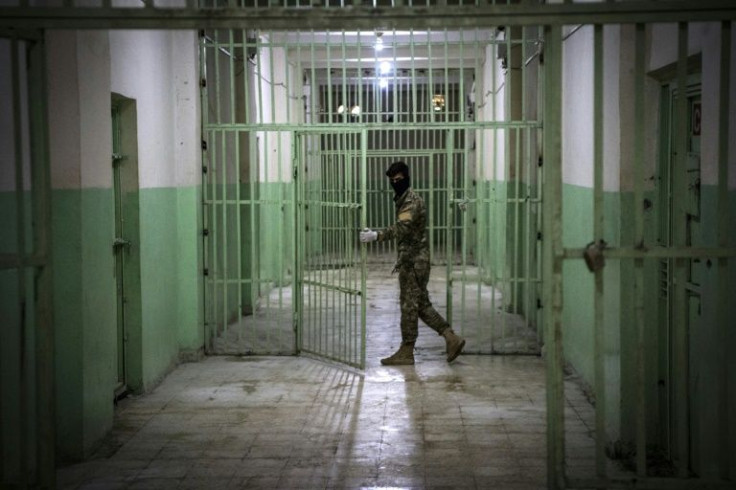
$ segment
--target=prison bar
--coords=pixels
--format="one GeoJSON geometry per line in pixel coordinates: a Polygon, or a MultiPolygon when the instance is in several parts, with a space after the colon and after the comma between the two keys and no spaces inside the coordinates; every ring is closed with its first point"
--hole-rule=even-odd
{"type": "MultiPolygon", "coordinates": [[[[449,102],[439,114],[435,114],[428,105],[430,92],[435,87],[444,87],[445,93],[449,93],[450,76],[447,75],[448,67],[448,63],[446,58],[442,69],[445,73],[444,77],[439,77],[434,73],[430,72],[429,77],[432,81],[430,85],[426,84],[411,83],[411,88],[404,96],[409,97],[409,91],[418,94],[412,97],[410,104],[416,107],[414,122],[410,122],[398,121],[399,112],[403,103],[401,99],[404,95],[400,95],[392,99],[384,96],[379,92],[376,96],[371,98],[368,93],[363,91],[362,76],[362,72],[358,70],[357,74],[360,89],[357,96],[368,98],[360,105],[365,108],[373,107],[372,111],[367,110],[363,112],[356,118],[356,122],[351,124],[351,129],[361,131],[361,137],[365,136],[365,140],[361,145],[361,150],[362,160],[364,161],[377,159],[377,163],[361,167],[361,175],[364,171],[367,177],[373,173],[376,181],[381,180],[382,176],[382,168],[388,161],[388,157],[392,154],[388,151],[381,153],[375,152],[371,145],[383,145],[395,144],[401,149],[403,138],[410,138],[408,130],[415,130],[419,133],[416,137],[421,138],[427,147],[435,149],[443,145],[442,140],[441,132],[446,132],[447,136],[446,142],[454,138],[457,147],[450,151],[445,150],[443,156],[431,151],[425,154],[429,159],[426,166],[419,166],[419,170],[414,175],[420,180],[426,181],[431,196],[435,196],[435,191],[440,191],[444,194],[449,196],[449,200],[442,200],[441,205],[444,210],[445,216],[441,217],[437,216],[437,220],[447,219],[447,223],[441,223],[437,228],[432,230],[433,235],[436,230],[441,238],[443,239],[439,241],[439,250],[441,254],[445,255],[447,262],[445,265],[447,270],[450,272],[447,277],[450,284],[448,295],[452,295],[452,281],[458,278],[463,288],[462,295],[460,301],[460,312],[461,324],[466,312],[466,299],[464,290],[469,280],[475,280],[476,276],[469,274],[467,269],[468,265],[469,250],[462,245],[460,251],[461,256],[459,265],[460,269],[449,267],[449,263],[457,260],[457,257],[452,253],[452,249],[457,246],[456,241],[455,229],[459,229],[464,238],[463,243],[467,243],[467,239],[469,232],[465,222],[466,216],[461,214],[459,215],[455,213],[458,204],[463,204],[464,206],[477,207],[476,211],[478,214],[478,228],[482,228],[481,224],[486,222],[486,217],[493,221],[496,227],[503,226],[502,217],[505,211],[514,213],[506,223],[511,226],[511,233],[518,240],[520,229],[524,227],[521,224],[519,213],[522,208],[524,202],[537,205],[541,202],[541,196],[531,199],[523,199],[520,197],[522,193],[520,181],[510,183],[509,188],[515,192],[513,197],[498,198],[495,194],[491,197],[485,197],[485,189],[482,196],[476,187],[476,196],[472,197],[472,190],[468,184],[474,169],[476,177],[480,176],[485,171],[478,168],[473,169],[469,167],[468,162],[469,149],[467,145],[462,144],[462,136],[458,136],[462,130],[474,130],[482,136],[486,133],[492,134],[490,140],[497,144],[503,141],[513,141],[511,145],[506,144],[508,150],[514,149],[515,153],[513,157],[506,156],[506,159],[499,158],[498,151],[495,144],[489,163],[487,162],[492,169],[493,177],[498,180],[498,176],[504,175],[506,180],[515,176],[516,179],[520,178],[522,171],[522,165],[519,160],[521,156],[520,142],[518,140],[519,137],[527,137],[526,144],[530,144],[531,140],[530,134],[538,131],[541,124],[535,121],[531,124],[527,121],[520,122],[512,120],[514,119],[510,114],[508,99],[510,95],[513,78],[519,76],[515,74],[506,79],[505,85],[507,89],[503,94],[503,100],[499,102],[495,94],[490,99],[489,103],[494,106],[493,114],[496,115],[495,105],[503,103],[507,120],[503,121],[488,122],[484,121],[465,121],[465,114],[461,109],[457,113],[458,121],[448,121],[448,116],[452,115],[451,107],[449,102]],[[394,117],[394,123],[387,128],[387,125],[373,121],[370,117],[377,117],[377,113],[380,108],[388,108],[394,117]],[[455,179],[454,185],[438,184],[432,176],[435,169],[447,176],[446,180],[455,179]],[[461,161],[465,161],[465,168],[462,169],[459,177],[455,174],[456,166],[461,161]],[[457,227],[452,226],[452,221],[463,224],[457,227]],[[371,146],[368,143],[368,136],[370,136],[371,146]],[[524,133],[530,133],[525,136],[524,133]]],[[[682,245],[665,249],[652,247],[650,244],[643,243],[643,224],[641,212],[639,205],[642,195],[642,168],[643,156],[641,144],[641,140],[638,140],[636,144],[637,148],[634,163],[635,175],[638,176],[634,179],[635,193],[634,203],[636,203],[635,212],[635,232],[633,242],[629,247],[625,244],[621,246],[604,248],[602,252],[604,257],[608,259],[633,259],[636,263],[636,279],[637,289],[641,290],[642,284],[641,275],[643,272],[642,267],[646,259],[669,258],[679,258],[681,263],[683,258],[708,257],[719,258],[719,268],[722,262],[725,267],[726,258],[734,256],[734,250],[728,247],[728,243],[719,243],[718,247],[699,247],[695,248],[682,245]]],[[[312,94],[308,97],[310,110],[309,116],[315,125],[309,128],[304,134],[312,134],[319,131],[333,135],[344,132],[344,126],[335,127],[335,123],[339,121],[329,110],[327,114],[321,113],[317,107],[319,106],[319,99],[314,95],[319,93],[323,94],[324,99],[327,100],[327,106],[333,106],[338,102],[332,89],[319,84],[321,83],[318,74],[320,69],[315,60],[315,53],[311,57],[311,66],[305,66],[310,62],[306,59],[303,66],[301,58],[297,63],[308,72],[311,72],[312,75],[309,81],[310,86],[305,89],[312,94]],[[327,122],[319,122],[324,120],[325,116],[327,122]],[[332,120],[332,126],[329,124],[332,120]]],[[[598,227],[593,234],[595,240],[599,241],[603,239],[603,218],[602,199],[603,192],[602,159],[602,155],[598,152],[602,151],[600,131],[602,131],[602,121],[601,117],[602,105],[602,66],[596,66],[596,70],[601,70],[597,76],[599,81],[595,84],[600,87],[596,89],[595,99],[600,101],[596,105],[597,114],[594,118],[596,126],[597,141],[595,146],[597,155],[595,160],[596,174],[594,188],[596,208],[594,222],[594,226],[598,227]]],[[[602,397],[596,405],[600,420],[596,419],[596,426],[599,433],[605,430],[603,423],[605,414],[602,400],[605,395],[604,388],[601,383],[605,378],[605,374],[602,356],[603,356],[602,333],[601,331],[603,319],[603,306],[601,301],[603,292],[603,277],[605,269],[595,272],[596,290],[596,296],[599,302],[595,308],[596,328],[596,336],[598,349],[595,354],[597,363],[596,372],[597,385],[596,389],[602,397]]],[[[233,120],[228,122],[209,124],[208,128],[222,131],[221,135],[225,132],[231,132],[248,131],[252,136],[255,132],[270,130],[287,132],[297,130],[296,124],[289,124],[281,123],[276,121],[273,112],[275,92],[272,90],[265,96],[271,100],[271,116],[269,121],[268,114],[263,115],[263,104],[259,105],[257,120],[259,121],[240,124],[233,120]]],[[[508,256],[514,258],[513,270],[508,273],[504,270],[493,270],[490,272],[494,286],[498,286],[511,285],[509,292],[511,296],[517,295],[519,290],[515,287],[520,283],[537,281],[527,269],[527,277],[518,277],[520,253],[521,254],[522,250],[514,251],[509,249],[508,256]]],[[[336,244],[335,240],[340,240],[332,232],[340,227],[343,218],[341,214],[336,211],[339,209],[345,209],[353,206],[340,203],[335,204],[332,199],[325,198],[321,200],[321,207],[327,209],[329,214],[328,218],[324,222],[324,228],[331,232],[327,234],[328,240],[325,244],[327,252],[343,249],[350,250],[350,248],[345,248],[340,244],[336,244]]],[[[320,256],[316,258],[313,257],[307,260],[314,259],[312,263],[318,266],[318,274],[330,285],[337,274],[338,285],[345,279],[343,273],[348,271],[336,272],[327,268],[331,262],[326,256],[320,256]]],[[[561,261],[572,259],[578,260],[583,257],[583,249],[565,247],[560,243],[554,247],[554,252],[550,257],[555,267],[560,266],[561,261]]],[[[315,154],[310,154],[310,158],[316,158],[317,156],[327,159],[332,159],[339,158],[340,149],[345,147],[347,143],[332,143],[334,148],[326,148],[322,145],[319,145],[314,138],[309,144],[310,151],[314,150],[315,154]]],[[[640,112],[643,107],[641,101],[643,97],[643,91],[641,83],[644,75],[643,59],[639,56],[635,62],[636,70],[635,81],[639,88],[636,95],[636,106],[640,112]]],[[[339,193],[335,193],[335,188],[340,182],[336,174],[330,174],[323,181],[326,187],[321,189],[328,196],[338,196],[336,201],[342,201],[344,199],[351,200],[344,196],[340,197],[339,193]]],[[[342,66],[336,70],[340,71],[344,74],[338,82],[335,75],[327,74],[328,86],[337,85],[342,85],[342,94],[346,93],[346,74],[348,70],[346,62],[343,60],[342,66]]],[[[596,449],[597,455],[597,470],[599,475],[605,475],[605,462],[602,455],[603,451],[604,437],[598,437],[596,449]]],[[[646,444],[646,433],[641,432],[644,426],[641,422],[641,415],[645,407],[641,402],[637,407],[639,420],[637,431],[637,444],[640,449],[646,444]]],[[[380,200],[380,214],[390,221],[392,220],[393,212],[392,208],[388,200],[380,200]]],[[[262,206],[266,204],[271,205],[275,201],[267,199],[262,196],[256,197],[255,192],[252,192],[250,200],[243,201],[250,203],[255,209],[256,204],[262,206]]],[[[259,36],[257,41],[253,44],[257,47],[263,48],[270,45],[272,47],[276,44],[270,40],[273,38],[272,34],[268,34],[263,37],[259,36]]],[[[643,362],[641,364],[642,346],[642,342],[637,342],[637,356],[639,359],[639,367],[637,370],[639,376],[637,383],[641,383],[642,379],[643,362]]],[[[637,312],[637,333],[642,334],[642,320],[641,316],[642,306],[641,300],[636,304],[637,312]]],[[[368,210],[365,206],[360,208],[361,218],[360,228],[373,224],[368,222],[368,210]]],[[[549,159],[555,156],[553,152],[545,151],[544,155],[545,159],[545,167],[549,168],[553,167],[557,164],[554,159],[549,159]]],[[[603,25],[597,24],[595,28],[598,39],[596,49],[602,50],[602,41],[603,25]]],[[[493,316],[490,322],[491,328],[501,327],[505,331],[507,318],[504,316],[499,323],[493,316]]],[[[310,291],[310,294],[315,294],[315,300],[325,304],[333,302],[327,300],[327,296],[318,291],[310,291]]],[[[365,182],[374,180],[370,178],[364,179],[361,188],[360,195],[364,196],[373,192],[365,182]]],[[[458,75],[459,79],[463,81],[465,75],[463,62],[467,58],[461,55],[458,75]]],[[[641,462],[644,451],[638,450],[637,456],[639,459],[638,472],[646,471],[645,462],[641,462]]],[[[508,48],[510,43],[512,43],[512,36],[509,36],[501,42],[489,43],[493,48],[503,44],[508,48]]],[[[502,257],[498,247],[492,247],[490,260],[495,261],[502,257]]],[[[485,137],[478,137],[478,147],[482,149],[481,152],[485,154],[485,150],[486,141],[485,137]]],[[[485,234],[478,234],[478,242],[485,245],[479,248],[485,248],[486,240],[485,234]]],[[[527,242],[525,248],[523,260],[529,261],[529,242],[527,242]]],[[[367,255],[366,246],[361,247],[361,260],[367,259],[367,255]]],[[[465,90],[465,83],[460,83],[457,88],[457,92],[462,95],[465,90]]],[[[527,214],[525,220],[531,223],[530,214],[531,206],[526,206],[525,210],[527,214]]],[[[464,50],[467,46],[472,46],[472,43],[461,42],[459,45],[460,50],[464,50]]],[[[522,53],[527,47],[527,43],[522,42],[514,45],[521,47],[522,53]]],[[[445,39],[444,44],[440,43],[445,49],[445,53],[447,53],[447,30],[444,34],[445,39]]],[[[545,247],[545,255],[548,251],[546,248],[547,242],[546,238],[543,242],[537,241],[537,247],[544,246],[539,243],[543,243],[545,247]]],[[[638,38],[637,44],[641,46],[642,33],[640,29],[637,34],[638,38]]],[[[275,57],[269,57],[267,63],[271,65],[272,73],[275,57]]],[[[639,116],[635,117],[637,127],[641,128],[641,119],[639,111],[639,116]]],[[[545,119],[545,127],[548,129],[554,120],[545,119]]],[[[411,155],[412,158],[416,157],[419,162],[419,158],[425,158],[419,152],[411,155]]],[[[528,157],[524,164],[528,168],[532,165],[532,161],[528,157]]],[[[251,187],[258,185],[258,180],[252,178],[250,183],[251,187]]],[[[549,234],[547,228],[549,224],[545,222],[545,237],[554,236],[549,234]]],[[[399,86],[400,84],[395,72],[393,77],[395,85],[399,86]]],[[[519,302],[512,302],[511,306],[515,309],[519,308],[519,302]]],[[[309,192],[318,192],[316,188],[304,187],[309,192]]],[[[494,294],[491,301],[494,302],[493,310],[495,310],[496,295],[494,294]]],[[[555,308],[554,300],[550,303],[545,300],[545,304],[550,305],[555,308]]],[[[314,53],[314,33],[312,33],[312,38],[313,42],[311,50],[314,53]]],[[[392,54],[393,59],[396,60],[397,55],[395,48],[392,54]]],[[[483,270],[479,270],[477,277],[482,277],[484,273],[483,270]]],[[[559,426],[564,428],[564,420],[560,420],[559,426]]],[[[727,176],[727,166],[721,171],[727,176]]],[[[347,309],[347,303],[341,303],[342,308],[347,309]]],[[[216,43],[210,47],[217,50],[218,44],[216,43]]],[[[230,203],[228,199],[223,198],[222,203],[230,203]]],[[[429,211],[435,213],[435,207],[431,206],[429,211]]],[[[553,290],[552,299],[559,293],[553,290]]],[[[414,49],[414,40],[410,44],[410,49],[414,49]]],[[[493,237],[500,244],[502,238],[493,237]]],[[[541,167],[538,167],[538,176],[541,175],[541,167]]],[[[488,41],[478,41],[478,46],[488,41]]],[[[521,58],[526,60],[527,56],[525,52],[521,58]]],[[[531,180],[530,171],[527,174],[527,179],[531,180]]],[[[560,451],[561,447],[555,447],[554,451],[560,451]]],[[[522,71],[521,76],[523,78],[527,72],[522,71]]],[[[343,114],[343,121],[347,118],[347,114],[343,114]]],[[[447,303],[452,308],[453,301],[447,303]]],[[[546,60],[549,68],[549,55],[546,60]]],[[[493,70],[495,70],[495,63],[491,65],[493,70]]],[[[418,68],[414,65],[411,70],[415,70],[418,68]]],[[[722,201],[720,205],[725,206],[725,201],[722,201]]],[[[640,130],[636,130],[635,134],[640,134],[640,130]]],[[[537,278],[541,278],[542,274],[537,274],[537,278]]],[[[477,284],[478,290],[480,292],[480,284],[477,284]]],[[[263,99],[263,95],[259,95],[259,99],[263,99]]],[[[277,160],[281,160],[281,156],[277,156],[277,160]]],[[[255,222],[251,220],[251,228],[255,222]]],[[[682,181],[677,184],[682,187],[682,181]]],[[[539,261],[536,266],[541,267],[539,261]]],[[[495,341],[491,337],[491,344],[495,341]]],[[[345,35],[343,31],[343,40],[345,39],[345,35]]],[[[434,52],[443,51],[435,49],[434,52]]],[[[718,185],[723,185],[721,180],[718,185]]],[[[720,275],[718,280],[723,280],[720,275]]],[[[549,47],[549,39],[546,43],[549,47]]],[[[412,56],[412,64],[414,64],[414,60],[412,56]]],[[[262,82],[257,80],[260,86],[262,82]]],[[[376,195],[380,190],[376,189],[376,195]]],[[[726,294],[722,290],[720,294],[726,294]]],[[[637,387],[641,390],[641,384],[637,387]]],[[[561,427],[554,430],[562,430],[561,427]]],[[[597,55],[595,59],[600,60],[597,55]]],[[[302,48],[297,48],[297,53],[298,51],[302,48]]],[[[495,54],[491,52],[491,57],[495,54]]],[[[268,140],[268,135],[264,137],[268,140]]],[[[541,178],[537,178],[541,183],[541,178]]],[[[639,401],[644,401],[641,397],[639,401]]],[[[720,410],[724,410],[722,405],[720,410]]],[[[363,310],[362,315],[366,314],[363,310]]],[[[250,43],[244,43],[245,46],[250,43]]],[[[727,117],[722,114],[721,117],[727,117]]],[[[553,277],[547,275],[544,277],[553,277]]],[[[331,341],[336,340],[333,337],[331,341]]],[[[301,69],[297,71],[301,73],[301,69]]],[[[434,218],[431,222],[435,222],[434,218]]],[[[321,310],[319,314],[323,314],[321,310]]],[[[559,478],[558,474],[555,478],[559,478]]]]}
{"type": "MultiPolygon", "coordinates": [[[[605,447],[607,438],[606,429],[606,385],[604,319],[604,291],[603,270],[599,268],[594,271],[595,290],[594,299],[594,351],[595,413],[595,436],[596,445],[595,456],[596,474],[598,478],[605,479],[607,474],[605,447]]],[[[604,228],[603,173],[603,58],[603,26],[597,23],[594,27],[594,53],[593,57],[594,69],[593,119],[594,129],[594,177],[593,190],[594,194],[593,205],[593,237],[594,243],[602,244],[604,228]]]]}
{"type": "MultiPolygon", "coordinates": [[[[645,69],[645,24],[637,23],[634,27],[635,31],[634,88],[635,95],[633,99],[634,107],[634,228],[633,245],[644,244],[643,193],[644,173],[643,169],[645,157],[644,148],[645,99],[644,95],[645,69]]],[[[634,261],[635,319],[637,340],[636,345],[636,442],[636,473],[639,478],[646,477],[646,401],[645,378],[645,332],[644,309],[644,264],[643,259],[637,257],[634,261]]]]}
{"type": "Polygon", "coordinates": [[[525,25],[570,25],[596,22],[603,24],[662,22],[689,22],[729,20],[736,17],[733,3],[729,0],[679,0],[655,2],[622,2],[543,4],[489,4],[444,6],[435,4],[430,8],[415,8],[406,6],[386,7],[353,6],[349,9],[324,7],[316,8],[282,8],[270,6],[272,8],[155,8],[155,2],[140,8],[111,8],[103,7],[79,8],[71,0],[63,7],[34,7],[22,6],[0,7],[0,27],[19,28],[110,29],[199,29],[203,28],[240,29],[244,25],[257,25],[261,28],[278,30],[293,28],[296,24],[303,28],[340,30],[348,26],[367,30],[412,28],[418,25],[434,28],[469,28],[496,25],[518,26],[525,25]]]}
{"type": "MultiPolygon", "coordinates": [[[[723,21],[720,27],[720,52],[719,105],[718,122],[719,126],[718,145],[718,187],[717,191],[718,229],[718,246],[723,249],[729,246],[728,230],[731,208],[728,204],[730,105],[731,101],[729,87],[731,68],[731,54],[732,26],[730,21],[723,21]]],[[[727,360],[729,356],[728,348],[727,305],[729,300],[727,268],[728,264],[726,258],[718,258],[718,298],[717,315],[721,345],[720,357],[722,382],[719,404],[717,412],[722,425],[720,434],[721,476],[725,481],[729,476],[729,464],[728,457],[736,448],[730,447],[729,438],[730,425],[728,415],[735,408],[729,405],[728,390],[733,380],[733,374],[728,371],[727,360]]]]}
{"type": "MultiPolygon", "coordinates": [[[[19,363],[16,367],[20,384],[19,395],[17,401],[20,418],[20,432],[21,436],[18,442],[20,487],[28,486],[28,452],[26,434],[30,433],[30,427],[34,424],[29,420],[28,401],[29,393],[28,389],[29,383],[30,362],[32,358],[27,351],[30,324],[27,320],[26,311],[27,306],[26,269],[17,269],[18,307],[20,320],[18,341],[19,363]]],[[[16,242],[17,252],[21,258],[26,255],[26,217],[24,197],[25,186],[24,181],[24,150],[22,128],[21,122],[22,118],[19,60],[19,50],[22,46],[17,39],[11,39],[11,68],[13,101],[12,105],[13,117],[13,125],[15,129],[15,188],[17,231],[16,242]]]]}
{"type": "Polygon", "coordinates": [[[562,30],[560,26],[548,25],[544,27],[545,51],[545,63],[544,84],[546,96],[544,106],[545,133],[544,146],[544,158],[548,163],[545,174],[544,187],[544,195],[548,203],[543,220],[545,241],[543,258],[545,283],[543,304],[548,305],[549,312],[544,319],[544,339],[547,346],[546,360],[547,370],[547,461],[548,487],[552,489],[560,489],[565,487],[564,478],[565,473],[564,464],[565,457],[564,416],[563,398],[564,394],[563,375],[562,318],[562,170],[561,137],[562,105],[561,101],[562,75],[562,30]]]}

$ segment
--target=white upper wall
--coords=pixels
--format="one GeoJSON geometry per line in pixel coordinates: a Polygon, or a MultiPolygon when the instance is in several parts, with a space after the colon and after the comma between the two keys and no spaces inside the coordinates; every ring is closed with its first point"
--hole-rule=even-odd
{"type": "MultiPolygon", "coordinates": [[[[589,25],[572,32],[563,44],[563,59],[562,82],[563,97],[562,102],[562,142],[563,182],[592,188],[593,179],[593,30],[589,25]]],[[[546,98],[556,94],[545,94],[546,98]]]]}
{"type": "Polygon", "coordinates": [[[112,167],[111,163],[112,131],[109,86],[110,80],[109,45],[106,31],[47,31],[46,36],[48,77],[49,141],[52,185],[54,189],[106,188],[112,187],[112,167]]]}
{"type": "Polygon", "coordinates": [[[192,186],[200,183],[201,169],[198,67],[197,37],[195,32],[153,31],[110,31],[111,91],[136,101],[138,120],[139,176],[141,188],[192,186]]]}

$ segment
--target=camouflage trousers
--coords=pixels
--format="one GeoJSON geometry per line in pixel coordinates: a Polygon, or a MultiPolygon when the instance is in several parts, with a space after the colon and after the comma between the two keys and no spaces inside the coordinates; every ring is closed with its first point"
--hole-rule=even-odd
{"type": "Polygon", "coordinates": [[[408,343],[415,342],[418,335],[418,319],[420,319],[440,335],[449,327],[449,323],[434,309],[430,301],[427,289],[430,273],[430,266],[428,261],[421,261],[413,264],[403,264],[399,269],[401,323],[402,343],[408,343]]]}

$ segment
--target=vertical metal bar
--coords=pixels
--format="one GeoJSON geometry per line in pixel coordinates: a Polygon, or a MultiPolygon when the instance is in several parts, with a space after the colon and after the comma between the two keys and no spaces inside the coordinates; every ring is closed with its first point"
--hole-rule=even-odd
{"type": "MultiPolygon", "coordinates": [[[[366,300],[366,247],[364,243],[361,247],[361,261],[362,265],[360,282],[361,300],[360,327],[361,331],[360,350],[360,368],[365,369],[366,353],[366,309],[367,305],[366,300]]],[[[367,132],[364,128],[360,134],[361,164],[360,173],[361,199],[360,206],[361,212],[360,217],[362,229],[367,227],[367,200],[366,196],[367,188],[367,132]]]]}
{"type": "MultiPolygon", "coordinates": [[[[730,208],[728,200],[730,112],[731,103],[730,87],[732,27],[731,21],[724,21],[721,25],[720,68],[719,80],[718,149],[718,183],[717,198],[718,220],[718,248],[725,248],[729,246],[729,230],[730,208]]],[[[729,351],[728,346],[728,308],[729,300],[727,259],[721,257],[718,261],[717,320],[721,349],[720,356],[721,386],[718,410],[718,425],[720,433],[720,475],[723,480],[736,477],[730,469],[729,455],[733,455],[730,439],[730,420],[729,391],[732,385],[732,376],[728,368],[729,351]]]]}
{"type": "MultiPolygon", "coordinates": [[[[202,140],[204,144],[208,143],[207,138],[208,131],[207,126],[209,106],[208,101],[208,90],[205,82],[207,79],[206,75],[207,57],[206,39],[202,31],[199,38],[200,56],[200,93],[202,120],[202,140]]],[[[202,181],[202,222],[203,230],[208,230],[209,227],[208,214],[210,207],[208,188],[208,160],[206,151],[203,144],[202,155],[203,170],[202,181]]],[[[210,323],[208,319],[211,309],[209,304],[210,296],[208,289],[209,282],[209,278],[205,276],[203,289],[204,295],[203,307],[204,311],[204,322],[205,352],[208,352],[210,347],[209,343],[210,335],[209,331],[210,323]]],[[[209,243],[211,239],[208,235],[204,235],[203,246],[203,268],[207,270],[209,263],[209,243]]]]}
{"type": "Polygon", "coordinates": [[[222,244],[222,272],[221,277],[223,293],[223,315],[224,330],[225,334],[229,330],[228,293],[228,277],[229,273],[228,266],[229,238],[227,222],[228,208],[227,176],[228,170],[227,143],[226,131],[220,131],[221,153],[223,160],[222,164],[221,191],[222,200],[221,204],[222,210],[222,231],[223,235],[222,244]]]}
{"type": "MultiPolygon", "coordinates": [[[[492,128],[491,168],[489,174],[489,228],[492,234],[489,238],[489,247],[491,251],[489,258],[490,273],[493,290],[491,296],[491,312],[496,312],[496,292],[499,288],[497,265],[499,252],[498,237],[500,229],[497,218],[498,196],[499,181],[497,180],[498,152],[498,128],[492,128]]],[[[490,115],[491,119],[496,119],[496,95],[497,91],[496,80],[496,56],[492,56],[491,60],[487,60],[490,64],[490,93],[488,93],[490,105],[490,115]]],[[[497,323],[496,315],[490,314],[490,342],[489,349],[494,353],[494,341],[497,323]]],[[[497,56],[498,48],[494,37],[492,46],[493,54],[497,56]]]]}
{"type": "MultiPolygon", "coordinates": [[[[682,370],[674,378],[674,419],[675,463],[679,476],[685,478],[688,474],[690,449],[689,444],[689,371],[687,321],[688,310],[687,299],[687,292],[685,288],[687,259],[675,258],[675,282],[673,294],[673,365],[682,370]]],[[[688,24],[682,21],[678,26],[677,94],[675,113],[675,131],[676,163],[673,175],[673,195],[686,195],[685,171],[687,163],[687,65],[688,43],[688,24]]],[[[685,225],[686,213],[681,202],[676,204],[673,220],[673,245],[678,248],[687,246],[685,225]]]]}
{"type": "MultiPolygon", "coordinates": [[[[294,248],[292,292],[293,302],[292,307],[293,321],[295,334],[294,339],[294,350],[297,355],[303,349],[303,332],[304,326],[303,315],[304,311],[303,260],[303,251],[307,246],[302,232],[303,206],[301,202],[300,186],[302,182],[301,165],[301,134],[292,131],[292,159],[293,169],[292,204],[294,235],[292,244],[294,248]]],[[[300,58],[300,48],[297,47],[298,68],[301,68],[300,58]]],[[[296,73],[301,74],[301,69],[296,73]]]]}
{"type": "Polygon", "coordinates": [[[34,392],[33,387],[30,387],[27,344],[26,269],[27,253],[25,241],[26,235],[25,204],[24,195],[23,138],[19,58],[20,45],[17,39],[11,39],[11,68],[13,103],[14,152],[15,158],[15,186],[17,230],[16,239],[17,254],[20,259],[17,271],[18,304],[19,322],[18,327],[19,343],[18,350],[19,362],[17,374],[19,382],[19,395],[17,400],[19,412],[19,445],[18,449],[19,465],[19,479],[20,487],[24,489],[28,482],[29,471],[28,464],[29,455],[28,446],[28,441],[30,437],[30,424],[28,410],[28,400],[29,392],[34,392]]]}
{"type": "Polygon", "coordinates": [[[263,89],[264,76],[262,72],[263,70],[263,57],[262,53],[263,47],[261,41],[261,36],[259,32],[256,32],[255,38],[256,52],[256,65],[254,71],[256,75],[254,82],[257,84],[257,92],[258,96],[257,105],[257,112],[256,123],[265,124],[263,89]]]}
{"type": "MultiPolygon", "coordinates": [[[[644,131],[645,109],[645,99],[644,95],[645,87],[645,24],[635,24],[634,99],[634,218],[635,222],[634,239],[634,247],[644,246],[643,199],[644,131]]],[[[646,478],[646,421],[645,358],[644,305],[644,296],[643,259],[634,259],[635,299],[635,312],[637,336],[636,351],[636,363],[637,367],[636,386],[637,397],[636,410],[636,443],[637,451],[636,455],[637,477],[646,478]]]]}
{"type": "Polygon", "coordinates": [[[545,317],[545,344],[547,348],[547,416],[548,488],[555,490],[564,488],[564,417],[563,352],[561,323],[562,319],[562,181],[561,129],[562,115],[562,43],[561,26],[544,26],[545,58],[544,149],[546,167],[544,185],[544,192],[549,202],[545,207],[544,222],[544,303],[549,313],[545,317]]]}
{"type": "Polygon", "coordinates": [[[250,93],[251,89],[250,84],[250,57],[248,51],[251,45],[248,41],[247,30],[243,29],[242,31],[243,49],[243,87],[244,109],[244,123],[252,123],[250,100],[251,96],[250,93]]]}
{"type": "MultiPolygon", "coordinates": [[[[257,235],[256,230],[256,200],[257,182],[260,163],[258,159],[259,152],[258,150],[259,140],[255,131],[250,131],[249,136],[249,189],[250,193],[249,197],[250,207],[250,251],[250,307],[252,312],[255,313],[256,301],[258,284],[257,279],[258,276],[257,271],[258,264],[256,258],[256,252],[257,248],[256,239],[257,235]]],[[[255,351],[256,343],[256,333],[255,322],[251,320],[251,324],[249,327],[251,340],[250,344],[255,351]]]]}
{"type": "Polygon", "coordinates": [[[268,35],[268,45],[269,77],[268,77],[270,86],[271,104],[271,115],[270,122],[275,123],[276,121],[276,112],[275,93],[277,89],[277,85],[278,81],[275,79],[274,60],[277,48],[274,44],[273,39],[273,33],[271,30],[268,35]]]}
{"type": "MultiPolygon", "coordinates": [[[[596,429],[596,472],[598,477],[606,478],[606,457],[605,450],[606,434],[605,430],[606,422],[605,347],[604,327],[603,323],[604,297],[603,270],[599,269],[595,271],[594,318],[594,362],[596,429]]],[[[593,114],[594,134],[594,172],[593,235],[594,239],[598,244],[603,238],[604,223],[603,202],[603,72],[603,26],[599,24],[594,26],[594,98],[593,102],[594,110],[593,114]]]]}
{"type": "Polygon", "coordinates": [[[54,488],[56,481],[55,454],[55,380],[54,357],[53,290],[51,243],[51,188],[48,146],[46,67],[45,44],[35,43],[30,46],[30,73],[29,80],[30,118],[31,175],[34,203],[32,212],[34,221],[34,251],[43,258],[44,264],[36,270],[35,285],[36,300],[35,309],[36,333],[36,384],[37,390],[36,407],[37,427],[39,444],[37,449],[36,462],[39,473],[39,483],[42,488],[54,488]]]}
{"type": "Polygon", "coordinates": [[[446,319],[452,326],[453,322],[453,280],[452,276],[453,256],[452,238],[454,218],[454,203],[453,199],[454,189],[454,170],[453,166],[454,152],[454,132],[451,130],[446,130],[446,154],[447,186],[446,199],[447,224],[446,233],[446,251],[447,257],[446,272],[447,276],[446,301],[447,317],[446,319]]]}
{"type": "MultiPolygon", "coordinates": [[[[530,267],[531,263],[531,242],[532,238],[531,221],[531,214],[532,202],[530,194],[531,182],[531,129],[526,127],[522,130],[523,140],[525,145],[524,152],[525,165],[524,170],[524,193],[525,197],[523,233],[524,239],[524,255],[523,265],[524,283],[523,309],[526,327],[531,327],[531,298],[530,294],[532,284],[530,267]]],[[[529,116],[527,102],[527,62],[528,57],[527,46],[527,27],[522,27],[522,39],[520,65],[521,71],[521,94],[522,101],[521,118],[524,122],[528,122],[529,116]]]]}

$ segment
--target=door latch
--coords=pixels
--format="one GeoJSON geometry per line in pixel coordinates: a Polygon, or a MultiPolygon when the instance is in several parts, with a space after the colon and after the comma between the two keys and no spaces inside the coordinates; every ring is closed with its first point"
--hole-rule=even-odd
{"type": "Polygon", "coordinates": [[[117,237],[114,239],[113,246],[113,252],[118,252],[116,251],[123,248],[127,249],[130,249],[131,245],[130,241],[123,238],[117,237]]]}

